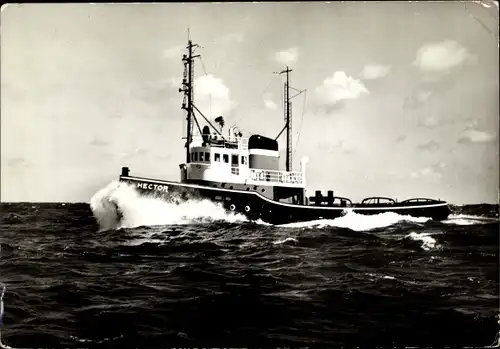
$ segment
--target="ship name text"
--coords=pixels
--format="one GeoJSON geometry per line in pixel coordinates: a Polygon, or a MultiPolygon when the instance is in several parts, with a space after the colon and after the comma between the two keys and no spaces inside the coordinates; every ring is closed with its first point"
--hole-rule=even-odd
{"type": "Polygon", "coordinates": [[[140,182],[138,183],[137,184],[137,188],[142,189],[153,190],[157,191],[168,192],[168,186],[164,185],[155,184],[149,183],[140,182]]]}

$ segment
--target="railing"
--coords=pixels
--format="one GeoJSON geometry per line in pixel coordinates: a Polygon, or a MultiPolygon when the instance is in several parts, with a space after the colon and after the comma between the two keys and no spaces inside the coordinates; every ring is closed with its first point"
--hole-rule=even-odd
{"type": "Polygon", "coordinates": [[[301,185],[304,183],[303,178],[303,173],[295,171],[288,172],[286,171],[266,170],[250,169],[250,180],[258,182],[273,182],[289,184],[301,185]]]}
{"type": "MultiPolygon", "coordinates": [[[[245,178],[242,177],[241,180],[246,180],[254,182],[264,182],[270,184],[269,182],[293,186],[300,186],[304,185],[304,180],[305,178],[302,172],[294,171],[290,172],[284,171],[269,170],[257,169],[249,169],[249,175],[247,178],[244,172],[242,174],[239,167],[231,167],[230,172],[225,172],[234,175],[240,176],[245,176],[245,178]]],[[[206,169],[214,167],[212,164],[196,163],[195,162],[188,164],[192,167],[196,169],[201,169],[202,167],[206,169]]]]}
{"type": "MultiPolygon", "coordinates": [[[[241,150],[248,150],[248,138],[236,137],[235,136],[231,137],[227,137],[224,139],[218,135],[209,135],[209,142],[210,146],[217,147],[229,148],[241,150]]],[[[200,144],[204,143],[203,137],[200,135],[192,136],[192,142],[195,143],[200,143],[200,144]]]]}

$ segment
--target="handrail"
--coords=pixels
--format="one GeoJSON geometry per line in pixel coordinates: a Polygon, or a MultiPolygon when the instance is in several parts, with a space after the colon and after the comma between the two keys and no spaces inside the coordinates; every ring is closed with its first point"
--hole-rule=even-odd
{"type": "Polygon", "coordinates": [[[250,179],[254,181],[275,182],[280,183],[295,184],[299,184],[297,185],[303,184],[303,173],[298,171],[284,171],[274,170],[254,169],[250,169],[250,179]]]}
{"type": "MultiPolygon", "coordinates": [[[[255,182],[267,182],[280,183],[302,185],[304,184],[304,177],[302,172],[296,171],[285,171],[273,170],[257,169],[249,168],[249,175],[248,179],[255,182]]],[[[213,165],[209,163],[203,163],[193,162],[189,165],[203,166],[209,168],[213,165]]],[[[234,174],[239,174],[239,170],[238,173],[232,169],[239,169],[238,167],[231,167],[231,173],[234,174]]]]}
{"type": "Polygon", "coordinates": [[[413,198],[402,201],[401,203],[405,203],[420,202],[436,202],[440,201],[435,199],[429,198],[423,198],[419,197],[417,198],[413,198]]]}
{"type": "Polygon", "coordinates": [[[361,203],[364,204],[378,204],[382,203],[379,201],[383,200],[387,201],[391,203],[395,203],[395,200],[392,198],[386,197],[376,196],[374,197],[370,197],[363,199],[361,203]]]}

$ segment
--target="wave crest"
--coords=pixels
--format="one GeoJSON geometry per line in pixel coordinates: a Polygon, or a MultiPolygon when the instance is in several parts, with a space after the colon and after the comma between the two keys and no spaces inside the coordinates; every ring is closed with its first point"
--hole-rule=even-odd
{"type": "Polygon", "coordinates": [[[159,198],[141,196],[132,185],[123,182],[113,181],[96,193],[90,200],[90,207],[100,227],[101,231],[125,228],[133,228],[141,226],[171,225],[188,224],[198,222],[226,221],[230,223],[247,221],[244,215],[228,213],[223,207],[208,200],[195,201],[191,200],[177,204],[167,202],[159,198]]]}

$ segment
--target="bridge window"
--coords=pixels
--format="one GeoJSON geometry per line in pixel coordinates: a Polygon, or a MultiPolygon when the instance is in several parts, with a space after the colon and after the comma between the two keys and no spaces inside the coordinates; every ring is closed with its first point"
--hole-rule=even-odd
{"type": "Polygon", "coordinates": [[[198,154],[199,153],[195,152],[191,154],[193,155],[193,161],[196,161],[194,162],[198,161],[198,154]]]}
{"type": "Polygon", "coordinates": [[[210,153],[209,152],[205,152],[205,161],[210,162],[210,153]]]}
{"type": "Polygon", "coordinates": [[[228,163],[229,161],[229,155],[227,154],[223,154],[223,161],[224,163],[228,163]]]}
{"type": "Polygon", "coordinates": [[[233,153],[232,158],[232,165],[234,166],[238,166],[238,155],[234,155],[233,153]]]}
{"type": "Polygon", "coordinates": [[[220,162],[220,155],[219,153],[215,153],[214,156],[215,163],[216,162],[220,162]]]}
{"type": "Polygon", "coordinates": [[[204,154],[205,153],[201,152],[199,154],[199,160],[200,162],[204,161],[204,154]]]}
{"type": "Polygon", "coordinates": [[[242,165],[246,165],[247,164],[247,160],[246,156],[241,156],[241,163],[242,165]]]}

